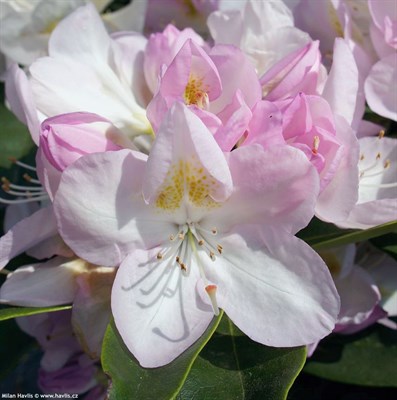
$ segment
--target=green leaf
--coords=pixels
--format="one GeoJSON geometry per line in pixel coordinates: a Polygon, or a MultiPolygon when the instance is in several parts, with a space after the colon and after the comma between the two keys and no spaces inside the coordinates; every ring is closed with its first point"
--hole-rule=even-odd
{"type": "Polygon", "coordinates": [[[282,400],[286,399],[288,392],[303,366],[306,358],[306,347],[292,348],[274,348],[261,345],[244,336],[232,323],[228,318],[224,317],[219,329],[199,355],[194,364],[187,379],[178,396],[177,400],[189,400],[193,398],[203,400],[211,399],[224,400],[245,400],[251,399],[282,400]]]}
{"type": "MultiPolygon", "coordinates": [[[[114,322],[110,323],[105,334],[102,349],[102,366],[105,373],[110,377],[112,382],[109,392],[109,400],[129,399],[150,400],[154,399],[159,400],[171,399],[175,397],[186,379],[194,361],[202,349],[215,331],[222,315],[214,319],[203,335],[197,342],[171,363],[161,368],[147,369],[140,367],[137,361],[124,344],[115,327],[114,322]]],[[[154,349],[153,351],[161,351],[161,349],[154,349]]]]}
{"type": "Polygon", "coordinates": [[[1,123],[0,136],[0,166],[9,168],[12,164],[9,158],[16,158],[18,159],[26,155],[34,145],[28,130],[26,126],[21,123],[5,106],[3,103],[0,103],[0,119],[1,123]]]}
{"type": "Polygon", "coordinates": [[[64,305],[62,306],[40,307],[8,307],[0,309],[0,321],[8,320],[13,318],[39,314],[48,312],[52,312],[64,310],[71,309],[72,305],[64,305]]]}
{"type": "Polygon", "coordinates": [[[31,358],[32,353],[36,356],[41,353],[38,348],[37,343],[34,339],[23,332],[13,320],[9,320],[1,323],[0,328],[0,360],[4,360],[0,365],[0,382],[2,382],[1,388],[3,393],[16,388],[16,381],[21,389],[21,381],[24,385],[23,388],[25,393],[29,391],[33,392],[29,389],[35,389],[34,392],[37,391],[36,381],[37,377],[36,369],[39,365],[32,365],[31,358]]]}
{"type": "Polygon", "coordinates": [[[397,221],[394,221],[381,225],[365,230],[342,230],[331,224],[325,223],[314,218],[308,226],[308,227],[299,232],[297,236],[304,240],[309,244],[317,251],[339,246],[371,239],[392,232],[397,232],[397,221]]]}
{"type": "Polygon", "coordinates": [[[312,358],[308,360],[307,364],[304,369],[304,371],[319,377],[341,382],[366,386],[391,387],[397,387],[397,331],[378,325],[376,325],[358,334],[354,335],[333,335],[321,341],[312,358]]]}

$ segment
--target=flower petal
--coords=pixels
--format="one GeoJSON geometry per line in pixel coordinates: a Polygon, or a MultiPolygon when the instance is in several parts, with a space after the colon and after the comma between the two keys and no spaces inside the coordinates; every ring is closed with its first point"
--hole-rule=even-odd
{"type": "Polygon", "coordinates": [[[202,301],[196,290],[196,286],[199,276],[197,265],[187,266],[187,274],[183,273],[177,265],[171,263],[167,260],[159,262],[156,257],[159,248],[149,252],[137,250],[128,257],[119,267],[113,287],[111,301],[113,314],[116,326],[125,344],[138,360],[143,367],[150,368],[159,367],[172,361],[196,341],[203,333],[213,317],[212,309],[202,301]]]}
{"type": "Polygon", "coordinates": [[[235,225],[243,223],[258,223],[273,224],[292,232],[296,232],[306,226],[314,215],[314,205],[318,194],[319,186],[318,174],[302,152],[289,146],[275,146],[264,151],[260,145],[249,145],[238,148],[229,154],[229,165],[235,190],[225,204],[209,213],[205,218],[205,222],[210,228],[215,226],[220,230],[225,232],[235,225]]]}
{"type": "Polygon", "coordinates": [[[73,262],[66,264],[67,259],[56,257],[44,263],[28,265],[20,268],[9,274],[0,291],[0,302],[19,306],[36,307],[42,307],[72,303],[76,289],[75,276],[76,273],[73,262]]]}
{"type": "Polygon", "coordinates": [[[146,164],[146,155],[129,150],[93,154],[82,157],[64,171],[60,185],[54,201],[54,206],[61,236],[77,255],[97,265],[112,266],[118,266],[128,253],[138,245],[149,248],[160,243],[176,230],[169,222],[163,222],[143,200],[141,190],[143,176],[146,164]]]}
{"type": "Polygon", "coordinates": [[[6,79],[6,97],[12,110],[19,120],[28,126],[31,135],[34,142],[38,145],[39,143],[39,137],[40,127],[32,92],[25,72],[16,64],[12,64],[7,72],[6,79]]]}
{"type": "Polygon", "coordinates": [[[202,168],[215,183],[209,189],[209,194],[215,201],[223,201],[230,195],[232,188],[232,181],[225,157],[210,132],[199,118],[182,103],[177,102],[171,108],[164,120],[153,146],[149,156],[145,180],[143,186],[145,201],[152,202],[158,194],[172,168],[181,161],[189,163],[196,161],[198,169],[202,168]]]}
{"type": "Polygon", "coordinates": [[[390,90],[390,88],[395,88],[397,84],[397,55],[394,53],[377,62],[372,68],[365,82],[365,93],[368,104],[373,111],[384,117],[397,121],[397,99],[394,90],[390,90]]]}
{"type": "Polygon", "coordinates": [[[262,344],[279,347],[295,346],[313,343],[331,332],[339,311],[339,298],[328,269],[321,259],[307,244],[282,230],[268,226],[261,228],[254,226],[239,227],[234,233],[219,239],[223,249],[222,256],[218,257],[215,263],[207,264],[206,275],[217,287],[217,299],[219,305],[239,328],[252,339],[262,344]]]}
{"type": "Polygon", "coordinates": [[[0,269],[4,267],[12,258],[54,235],[57,233],[56,223],[52,207],[47,207],[39,210],[30,216],[14,225],[0,240],[0,269]]]}

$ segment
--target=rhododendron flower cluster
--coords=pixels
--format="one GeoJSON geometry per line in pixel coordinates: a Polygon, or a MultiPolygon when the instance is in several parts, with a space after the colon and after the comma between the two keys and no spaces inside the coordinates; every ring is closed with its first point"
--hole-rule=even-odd
{"type": "MultiPolygon", "coordinates": [[[[0,49],[7,58],[5,77],[6,106],[27,127],[34,145],[35,165],[13,160],[25,172],[26,185],[3,176],[0,203],[6,205],[4,234],[0,239],[0,268],[7,277],[0,288],[0,301],[7,309],[20,310],[18,323],[22,330],[37,339],[43,351],[38,384],[43,393],[86,393],[88,399],[102,399],[122,384],[131,387],[150,386],[150,381],[121,383],[116,376],[123,365],[108,365],[113,353],[122,352],[141,372],[148,368],[184,368],[184,380],[198,354],[222,321],[236,327],[261,349],[307,346],[309,356],[329,333],[352,334],[377,323],[396,330],[397,294],[396,260],[365,240],[397,229],[397,150],[394,130],[397,110],[395,91],[397,73],[396,36],[397,15],[391,1],[303,0],[294,2],[277,0],[213,1],[135,0],[115,12],[108,1],[69,1],[52,3],[42,0],[33,5],[7,1],[1,17],[0,49]],[[11,267],[14,258],[26,252],[34,260],[11,267]],[[325,19],[308,18],[308,10],[325,19]],[[112,382],[108,388],[104,370],[112,382]]],[[[171,392],[178,393],[181,382],[171,392]]]]}

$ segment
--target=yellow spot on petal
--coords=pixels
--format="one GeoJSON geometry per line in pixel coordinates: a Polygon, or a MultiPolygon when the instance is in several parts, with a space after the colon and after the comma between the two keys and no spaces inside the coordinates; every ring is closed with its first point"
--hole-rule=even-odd
{"type": "Polygon", "coordinates": [[[219,203],[215,202],[210,196],[210,193],[215,190],[218,184],[214,179],[209,177],[200,163],[193,158],[189,161],[181,160],[171,166],[161,187],[155,203],[158,208],[168,211],[175,211],[181,207],[183,201],[187,201],[194,206],[204,208],[211,208],[218,207],[219,203]]]}

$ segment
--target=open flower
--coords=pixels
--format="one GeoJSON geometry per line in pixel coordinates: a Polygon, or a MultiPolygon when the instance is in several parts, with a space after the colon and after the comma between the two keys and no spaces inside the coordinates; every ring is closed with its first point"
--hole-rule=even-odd
{"type": "Polygon", "coordinates": [[[319,187],[317,173],[300,151],[282,146],[266,151],[257,145],[247,146],[224,155],[201,120],[184,105],[177,102],[171,107],[160,130],[149,157],[131,150],[88,155],[81,158],[64,171],[54,204],[60,232],[64,239],[78,255],[91,262],[100,261],[103,266],[119,265],[112,291],[112,310],[117,328],[129,349],[144,367],[156,367],[169,363],[198,339],[203,333],[215,314],[222,308],[239,328],[254,340],[271,346],[293,346],[314,342],[332,331],[339,308],[339,300],[328,270],[317,254],[307,245],[292,235],[311,219],[319,187]],[[81,197],[76,190],[85,187],[85,196],[81,197]]]}
{"type": "MultiPolygon", "coordinates": [[[[37,58],[47,54],[47,47],[51,32],[63,18],[77,8],[88,3],[88,0],[64,0],[60,1],[40,0],[33,1],[17,0],[2,2],[1,18],[2,34],[2,39],[0,42],[0,50],[8,57],[12,60],[20,64],[29,65],[37,58]]],[[[129,5],[118,11],[110,13],[103,13],[102,17],[109,31],[122,30],[130,30],[141,31],[143,27],[144,17],[146,6],[146,0],[134,1],[129,5]]],[[[111,2],[110,0],[90,0],[98,11],[103,11],[111,2]]]]}
{"type": "Polygon", "coordinates": [[[358,165],[360,174],[358,193],[359,195],[356,203],[346,219],[337,222],[337,225],[343,228],[367,229],[375,226],[395,220],[397,216],[397,140],[393,138],[385,137],[382,130],[379,135],[374,137],[369,136],[358,139],[360,147],[360,160],[358,165]]]}

